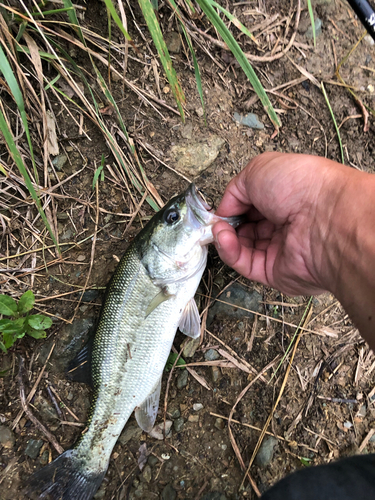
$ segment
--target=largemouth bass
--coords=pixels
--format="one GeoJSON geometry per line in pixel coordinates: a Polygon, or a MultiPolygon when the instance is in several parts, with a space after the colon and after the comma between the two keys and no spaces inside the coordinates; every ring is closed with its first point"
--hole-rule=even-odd
{"type": "MultiPolygon", "coordinates": [[[[194,296],[207,262],[207,246],[213,239],[211,227],[220,218],[211,212],[192,184],[184,193],[170,200],[164,208],[156,213],[134,240],[119,263],[108,287],[93,345],[91,365],[94,392],[87,431],[73,448],[66,451],[31,477],[27,491],[30,496],[67,500],[90,500],[99,487],[106,473],[112,450],[123,428],[133,411],[140,427],[147,433],[153,428],[158,409],[162,373],[168,357],[177,328],[187,335],[196,338],[200,333],[200,318],[194,296]]],[[[226,219],[234,227],[241,222],[240,217],[226,219]]]]}

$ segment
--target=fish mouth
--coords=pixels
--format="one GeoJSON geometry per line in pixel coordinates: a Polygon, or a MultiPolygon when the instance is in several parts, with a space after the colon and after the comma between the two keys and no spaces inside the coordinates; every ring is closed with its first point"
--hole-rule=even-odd
{"type": "Polygon", "coordinates": [[[228,223],[235,228],[246,221],[246,217],[244,215],[228,217],[221,217],[216,215],[210,206],[206,203],[192,182],[185,193],[185,200],[188,208],[187,219],[186,221],[192,228],[197,229],[200,227],[208,227],[221,220],[228,223]]]}
{"type": "Polygon", "coordinates": [[[189,185],[189,186],[185,193],[185,197],[186,203],[188,207],[188,214],[189,223],[191,223],[192,227],[195,227],[211,225],[218,219],[211,210],[213,209],[205,202],[193,183],[189,185]]]}

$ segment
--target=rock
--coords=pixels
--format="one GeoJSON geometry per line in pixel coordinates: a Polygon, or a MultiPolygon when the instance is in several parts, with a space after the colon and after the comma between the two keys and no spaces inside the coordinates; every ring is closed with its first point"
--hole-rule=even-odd
{"type": "Polygon", "coordinates": [[[364,38],[364,40],[368,45],[373,46],[375,43],[375,42],[371,35],[367,34],[364,38]]]}
{"type": "Polygon", "coordinates": [[[145,487],[143,483],[140,483],[135,492],[134,493],[134,498],[141,498],[139,499],[145,498],[145,487]]]}
{"type": "Polygon", "coordinates": [[[177,382],[176,384],[178,389],[180,390],[184,388],[187,384],[188,380],[188,370],[181,370],[181,371],[177,378],[177,382]]]}
{"type": "Polygon", "coordinates": [[[142,472],[141,479],[142,480],[147,483],[151,483],[150,482],[152,478],[152,473],[151,466],[147,464],[146,464],[142,472]]]}
{"type": "Polygon", "coordinates": [[[174,425],[173,426],[175,431],[177,432],[181,432],[183,428],[184,424],[185,421],[183,417],[179,417],[174,421],[174,425]]]}
{"type": "Polygon", "coordinates": [[[56,422],[59,418],[55,409],[49,402],[49,401],[44,398],[44,397],[40,395],[38,396],[37,396],[34,403],[38,410],[40,414],[40,418],[42,422],[45,422],[50,424],[52,423],[56,423],[56,422]]]}
{"type": "Polygon", "coordinates": [[[168,51],[172,53],[179,53],[181,50],[181,38],[179,34],[179,33],[173,31],[168,33],[165,36],[165,40],[167,47],[168,51]]]}
{"type": "Polygon", "coordinates": [[[366,415],[367,409],[366,404],[362,404],[359,408],[357,413],[356,416],[356,417],[360,418],[364,418],[366,415]]]}
{"type": "Polygon", "coordinates": [[[70,228],[68,228],[62,235],[61,233],[60,240],[64,241],[69,240],[71,240],[73,236],[73,230],[70,228]]]}
{"type": "Polygon", "coordinates": [[[195,111],[198,117],[202,117],[204,115],[204,111],[202,107],[199,107],[195,109],[195,111]]]}
{"type": "Polygon", "coordinates": [[[225,423],[223,419],[219,417],[217,419],[216,417],[215,423],[216,424],[214,424],[216,428],[220,430],[224,429],[225,425],[225,423]]]}
{"type": "Polygon", "coordinates": [[[15,441],[15,437],[13,433],[8,427],[4,425],[0,425],[0,445],[7,449],[13,448],[15,441]]]}
{"type": "Polygon", "coordinates": [[[181,413],[180,415],[180,410],[178,408],[174,408],[170,410],[169,409],[169,414],[172,419],[176,419],[180,417],[181,413]]]}
{"type": "Polygon", "coordinates": [[[211,367],[211,372],[212,380],[214,383],[218,382],[218,381],[221,377],[221,372],[219,368],[220,367],[214,366],[211,367]]]}
{"type": "Polygon", "coordinates": [[[57,171],[61,171],[63,168],[68,159],[66,155],[64,154],[63,154],[56,156],[52,161],[52,163],[57,171]]]}
{"type": "Polygon", "coordinates": [[[259,120],[257,115],[253,113],[249,113],[245,115],[240,114],[236,112],[235,112],[233,116],[234,120],[235,121],[242,125],[244,125],[250,128],[260,130],[264,129],[264,125],[259,120]]]}
{"type": "Polygon", "coordinates": [[[185,358],[189,358],[193,357],[200,343],[200,339],[199,337],[196,339],[189,339],[184,348],[182,356],[185,358]]]}
{"type": "Polygon", "coordinates": [[[185,139],[191,139],[192,137],[193,130],[193,126],[192,122],[188,122],[182,127],[180,132],[182,137],[185,139]]]}
{"type": "Polygon", "coordinates": [[[202,500],[227,500],[227,498],[223,493],[219,492],[215,491],[217,492],[211,492],[204,495],[201,499],[202,500]]]}
{"type": "Polygon", "coordinates": [[[218,360],[220,357],[219,353],[214,349],[210,349],[206,351],[204,356],[206,361],[211,361],[218,360]]]}
{"type": "Polygon", "coordinates": [[[39,462],[40,460],[41,465],[47,465],[49,460],[49,451],[47,450],[45,450],[40,457],[39,462]]]}
{"type": "Polygon", "coordinates": [[[134,439],[139,439],[143,431],[142,430],[138,425],[134,424],[129,424],[131,425],[126,426],[119,438],[119,441],[123,446],[128,443],[131,439],[136,438],[134,439]]]}
{"type": "Polygon", "coordinates": [[[199,410],[203,409],[203,404],[199,403],[195,403],[194,405],[193,403],[193,410],[196,411],[201,411],[199,410]]]}
{"type": "Polygon", "coordinates": [[[216,135],[212,135],[203,142],[198,142],[188,145],[185,144],[172,146],[170,150],[170,153],[176,164],[176,169],[187,175],[194,177],[198,176],[214,162],[218,155],[220,150],[225,143],[225,140],[216,135]]]}
{"type": "Polygon", "coordinates": [[[39,453],[40,450],[43,445],[43,440],[38,440],[30,439],[28,442],[24,453],[28,456],[33,459],[35,459],[38,457],[39,453]]]}
{"type": "Polygon", "coordinates": [[[256,462],[260,467],[264,467],[268,465],[271,461],[273,457],[274,449],[278,442],[277,438],[273,436],[267,436],[263,441],[256,457],[256,462]]]}
{"type": "Polygon", "coordinates": [[[101,500],[105,499],[106,493],[107,484],[103,482],[101,486],[97,492],[94,496],[93,499],[96,500],[101,500]]]}
{"type": "Polygon", "coordinates": [[[159,461],[157,457],[153,455],[151,455],[148,457],[148,461],[147,461],[150,466],[153,467],[157,464],[159,463],[159,461]]]}
{"type": "Polygon", "coordinates": [[[150,436],[156,439],[161,440],[162,440],[170,434],[173,422],[169,420],[167,420],[164,426],[164,422],[161,423],[156,425],[149,433],[150,436]]]}
{"type": "Polygon", "coordinates": [[[91,289],[93,290],[86,290],[82,295],[81,300],[84,302],[90,302],[97,299],[101,294],[99,290],[95,289],[91,289]]]}
{"type": "Polygon", "coordinates": [[[161,500],[175,500],[177,495],[176,492],[173,487],[170,483],[166,485],[162,492],[161,496],[161,500]]]}
{"type": "Polygon", "coordinates": [[[207,326],[210,326],[215,316],[227,316],[240,319],[246,316],[252,319],[254,315],[242,309],[240,309],[236,306],[258,312],[262,306],[262,296],[256,291],[249,291],[237,283],[233,283],[219,298],[221,300],[234,305],[229,305],[219,302],[215,302],[213,306],[209,310],[207,320],[207,326]]]}
{"type": "MultiPolygon", "coordinates": [[[[315,18],[315,29],[316,39],[321,33],[323,24],[320,18],[315,18]]],[[[313,38],[313,32],[311,24],[306,31],[305,34],[306,38],[311,39],[313,38]]]]}
{"type": "Polygon", "coordinates": [[[188,420],[190,422],[191,422],[195,423],[199,421],[199,415],[189,415],[188,420]]]}
{"type": "MultiPolygon", "coordinates": [[[[64,324],[59,331],[57,343],[51,357],[51,363],[54,367],[54,371],[61,372],[65,371],[69,363],[77,354],[80,351],[87,341],[91,332],[93,332],[95,321],[94,317],[89,317],[85,318],[76,318],[72,324],[64,324]]],[[[45,342],[41,348],[41,353],[39,359],[41,364],[45,363],[45,361],[50,351],[52,344],[55,340],[53,339],[50,341],[45,342]]]]}

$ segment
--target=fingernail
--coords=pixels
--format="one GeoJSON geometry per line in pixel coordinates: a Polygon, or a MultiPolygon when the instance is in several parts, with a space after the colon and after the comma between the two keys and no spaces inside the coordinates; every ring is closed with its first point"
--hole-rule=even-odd
{"type": "Polygon", "coordinates": [[[215,245],[217,249],[220,249],[221,248],[220,244],[218,240],[218,236],[217,234],[214,240],[215,245]]]}

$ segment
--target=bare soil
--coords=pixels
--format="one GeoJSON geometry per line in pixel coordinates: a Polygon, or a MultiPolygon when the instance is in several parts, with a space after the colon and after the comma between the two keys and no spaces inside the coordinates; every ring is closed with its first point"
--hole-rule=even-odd
{"type": "MultiPolygon", "coordinates": [[[[283,123],[278,135],[271,139],[274,129],[244,75],[228,53],[204,39],[210,55],[197,48],[206,108],[206,124],[203,118],[192,65],[182,48],[173,61],[186,96],[186,124],[175,114],[158,104],[159,113],[123,87],[121,81],[111,81],[111,89],[148,176],[164,202],[187,187],[187,180],[164,165],[177,169],[169,150],[174,146],[199,140],[206,144],[214,134],[226,141],[214,163],[193,180],[217,205],[229,180],[253,157],[267,150],[323,155],[340,162],[340,150],[332,119],[322,92],[299,68],[306,70],[324,84],[341,133],[345,163],[366,172],[375,172],[373,116],[369,117],[369,130],[365,132],[361,109],[346,88],[338,84],[334,69],[359,39],[363,30],[347,5],[338,0],[320,0],[314,4],[315,13],[324,23],[315,48],[305,34],[310,22],[304,3],[298,32],[292,49],[278,60],[253,63],[262,83],[268,90],[290,83],[268,94],[283,123]],[[233,112],[255,112],[266,128],[262,130],[249,129],[234,122],[233,112]],[[294,83],[304,75],[306,80],[294,83]]],[[[235,442],[246,469],[262,429],[277,399],[287,368],[286,360],[271,380],[273,373],[291,341],[308,304],[309,297],[292,298],[243,279],[221,263],[212,247],[208,267],[201,290],[201,309],[208,289],[215,295],[236,278],[247,290],[260,292],[264,300],[255,321],[245,310],[242,319],[218,316],[208,328],[221,342],[206,331],[194,356],[186,361],[201,363],[208,347],[221,348],[238,362],[230,367],[219,366],[219,374],[209,366],[193,366],[207,386],[189,374],[187,386],[177,389],[178,368],[172,372],[167,401],[167,419],[175,419],[177,409],[185,421],[181,430],[160,441],[136,432],[126,444],[116,443],[106,477],[96,497],[101,499],[168,498],[165,488],[170,483],[179,499],[200,499],[213,492],[222,492],[227,499],[257,498],[247,478],[240,488],[245,473],[233,448],[235,442]],[[230,435],[227,419],[243,388],[271,362],[271,367],[250,388],[235,407],[230,435]],[[142,442],[147,446],[148,465],[140,472],[138,459],[142,442]],[[197,402],[204,406],[197,412],[192,408],[197,402]]],[[[33,260],[10,259],[8,267],[37,268],[32,272],[4,272],[1,276],[2,293],[20,294],[30,286],[35,292],[39,309],[56,317],[46,341],[25,338],[0,358],[0,370],[10,369],[0,381],[0,422],[11,429],[20,410],[19,355],[25,359],[23,382],[27,396],[44,366],[45,370],[29,407],[37,419],[50,430],[64,450],[72,446],[83,431],[91,394],[88,386],[67,380],[59,356],[64,356],[67,326],[72,319],[97,318],[104,288],[130,241],[154,212],[145,202],[131,221],[131,217],[142,199],[128,188],[99,131],[86,119],[83,126],[91,141],[81,135],[69,116],[55,105],[60,137],[74,138],[60,143],[69,159],[59,174],[60,182],[85,167],[78,175],[67,181],[55,202],[60,242],[79,242],[94,233],[97,203],[92,186],[93,174],[105,154],[105,182],[99,182],[98,198],[99,214],[95,251],[88,289],[99,290],[98,295],[78,304],[78,299],[90,268],[92,237],[68,250],[63,262],[44,269],[41,252],[33,260]],[[58,354],[45,359],[55,341],[58,354]]],[[[375,358],[335,298],[328,294],[312,300],[310,319],[300,340],[284,392],[267,429],[278,438],[271,461],[263,467],[255,461],[249,471],[260,492],[294,469],[328,462],[341,456],[375,451],[371,440],[375,411],[373,403],[375,358]]],[[[43,433],[24,414],[13,429],[15,444],[0,448],[0,500],[24,498],[22,487],[31,473],[58,455],[43,433]],[[43,440],[43,445],[35,460],[24,454],[29,439],[43,440]]],[[[368,107],[375,109],[374,87],[375,48],[363,40],[342,67],[341,75],[368,107]]],[[[249,2],[229,3],[228,7],[249,28],[277,14],[280,21],[296,10],[294,3],[267,0],[254,4],[249,2]]],[[[158,96],[154,72],[137,57],[129,60],[127,78],[158,96]]],[[[96,1],[87,2],[83,24],[105,37],[109,32],[103,3],[96,1]]],[[[22,231],[22,220],[13,212],[12,225],[2,241],[2,256],[13,255],[22,231]]],[[[278,37],[291,38],[284,22],[258,37],[262,45],[275,46],[278,37]]],[[[148,54],[149,36],[141,24],[143,39],[135,28],[129,29],[136,45],[148,54]]],[[[159,68],[161,96],[170,107],[175,107],[168,84],[159,68]]],[[[167,32],[178,30],[166,7],[160,8],[161,23],[167,32]]],[[[164,378],[158,422],[163,420],[167,372],[164,378]]],[[[174,343],[178,351],[185,338],[179,332],[174,343]]],[[[75,352],[84,341],[85,335],[72,346],[75,352]]],[[[88,64],[84,56],[77,54],[79,64],[88,64]]],[[[55,257],[52,252],[44,255],[48,263],[55,257]]],[[[247,41],[244,50],[257,53],[247,41]]],[[[135,14],[141,19],[137,6],[132,4],[135,14]]],[[[236,28],[232,28],[239,40],[244,43],[236,28]]],[[[136,425],[133,417],[126,428],[136,425]]],[[[113,27],[114,38],[122,39],[113,27]]]]}

